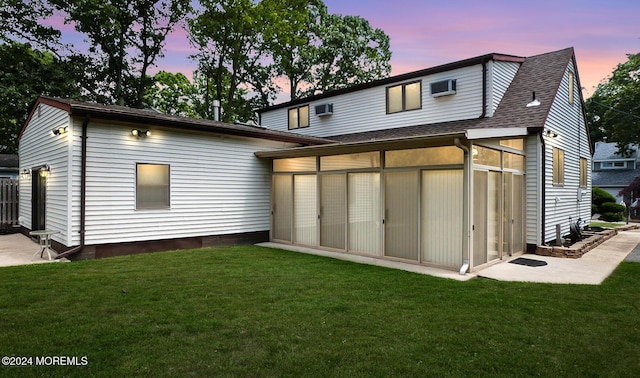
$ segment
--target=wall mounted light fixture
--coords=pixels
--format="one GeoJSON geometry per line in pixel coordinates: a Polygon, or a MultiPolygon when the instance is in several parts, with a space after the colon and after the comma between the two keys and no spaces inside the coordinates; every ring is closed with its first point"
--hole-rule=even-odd
{"type": "Polygon", "coordinates": [[[39,173],[42,178],[49,176],[50,172],[50,166],[45,164],[39,168],[39,173]]]}
{"type": "Polygon", "coordinates": [[[20,175],[25,178],[31,175],[31,171],[32,170],[24,168],[26,169],[24,169],[20,171],[20,175]]]}
{"type": "Polygon", "coordinates": [[[150,130],[146,130],[132,129],[131,132],[132,135],[140,138],[141,137],[147,137],[151,135],[151,134],[150,130]]]}
{"type": "Polygon", "coordinates": [[[543,132],[546,137],[555,138],[557,138],[559,135],[555,132],[550,129],[546,128],[543,132]]]}
{"type": "Polygon", "coordinates": [[[68,131],[68,127],[66,126],[62,126],[64,127],[59,127],[52,129],[52,134],[57,136],[65,133],[68,131]]]}

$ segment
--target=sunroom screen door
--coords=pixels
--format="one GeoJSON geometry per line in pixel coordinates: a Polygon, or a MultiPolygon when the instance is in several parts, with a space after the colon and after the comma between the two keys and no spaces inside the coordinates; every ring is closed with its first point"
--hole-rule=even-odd
{"type": "Polygon", "coordinates": [[[380,256],[381,254],[381,223],[380,200],[380,173],[350,173],[348,176],[348,227],[349,251],[380,256]]]}
{"type": "Polygon", "coordinates": [[[318,233],[317,219],[318,215],[317,210],[317,175],[294,175],[294,242],[296,243],[314,246],[317,245],[318,233]]]}
{"type": "Polygon", "coordinates": [[[273,205],[272,209],[273,215],[273,229],[272,238],[274,239],[286,241],[292,241],[292,212],[293,208],[292,193],[292,175],[273,175],[273,205]]]}
{"type": "Polygon", "coordinates": [[[321,246],[344,250],[346,241],[346,174],[327,174],[320,176],[321,206],[320,210],[321,246]]]}
{"type": "Polygon", "coordinates": [[[393,257],[418,261],[418,214],[419,208],[418,203],[418,171],[397,172],[387,172],[385,175],[385,256],[393,257]]]}

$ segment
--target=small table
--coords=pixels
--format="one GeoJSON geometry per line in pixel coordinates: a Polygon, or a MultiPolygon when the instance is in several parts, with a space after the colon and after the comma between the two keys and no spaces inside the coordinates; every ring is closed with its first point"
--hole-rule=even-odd
{"type": "Polygon", "coordinates": [[[28,235],[34,236],[38,236],[39,240],[40,249],[33,255],[32,260],[36,257],[36,255],[40,254],[40,258],[42,258],[44,252],[47,251],[48,259],[51,260],[51,236],[55,234],[60,233],[60,231],[52,230],[42,230],[30,231],[28,235]]]}

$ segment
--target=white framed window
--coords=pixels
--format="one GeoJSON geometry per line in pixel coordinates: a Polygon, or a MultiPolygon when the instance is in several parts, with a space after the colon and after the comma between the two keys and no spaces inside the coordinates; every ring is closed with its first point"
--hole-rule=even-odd
{"type": "Polygon", "coordinates": [[[288,114],[288,128],[289,130],[301,128],[309,127],[309,105],[306,105],[298,107],[289,109],[288,114]]]}
{"type": "Polygon", "coordinates": [[[388,114],[411,110],[421,109],[422,105],[421,103],[422,95],[421,97],[422,90],[421,81],[417,81],[415,82],[405,83],[389,87],[387,87],[386,94],[386,101],[387,99],[386,109],[388,114]]]}
{"type": "Polygon", "coordinates": [[[156,164],[136,163],[136,209],[168,209],[170,206],[170,169],[169,165],[163,164],[156,164]]]}

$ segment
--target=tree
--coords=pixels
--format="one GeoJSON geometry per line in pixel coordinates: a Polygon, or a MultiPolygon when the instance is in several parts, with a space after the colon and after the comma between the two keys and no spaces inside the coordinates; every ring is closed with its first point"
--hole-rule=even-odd
{"type": "Polygon", "coordinates": [[[40,94],[45,95],[79,99],[84,99],[82,92],[83,74],[82,61],[76,57],[62,59],[47,51],[33,50],[30,45],[16,42],[8,44],[0,44],[0,140],[0,153],[17,153],[18,145],[17,137],[26,118],[28,108],[40,94]]]}
{"type": "Polygon", "coordinates": [[[220,102],[223,110],[221,120],[227,122],[231,122],[243,118],[240,110],[246,107],[246,103],[252,101],[243,95],[247,94],[247,90],[259,75],[261,64],[261,52],[263,48],[260,37],[260,25],[257,18],[257,8],[252,0],[224,0],[214,1],[204,0],[200,2],[204,9],[195,18],[189,21],[189,26],[191,41],[200,51],[194,56],[199,62],[199,76],[203,81],[204,88],[203,108],[206,112],[202,117],[213,118],[211,104],[214,99],[220,102]]]}
{"type": "Polygon", "coordinates": [[[587,117],[590,125],[590,131],[593,143],[605,139],[617,143],[618,150],[623,154],[627,155],[631,152],[628,147],[631,144],[640,144],[640,53],[627,55],[628,61],[617,66],[612,75],[606,82],[600,84],[592,96],[586,102],[587,117]]]}
{"type": "Polygon", "coordinates": [[[335,90],[389,76],[391,69],[389,62],[391,57],[389,37],[381,30],[372,28],[367,20],[356,16],[345,16],[329,14],[322,17],[319,34],[321,44],[318,49],[317,61],[313,68],[312,85],[304,94],[311,95],[331,90],[335,90]]]}
{"type": "Polygon", "coordinates": [[[147,89],[144,100],[147,105],[164,113],[188,117],[199,117],[196,107],[197,91],[197,87],[184,75],[180,73],[174,74],[166,71],[162,71],[153,76],[154,85],[147,89]]]}
{"type": "Polygon", "coordinates": [[[51,0],[59,9],[67,13],[66,23],[73,23],[78,31],[86,34],[91,42],[90,53],[97,54],[103,61],[103,70],[96,73],[96,80],[104,84],[103,92],[110,95],[115,103],[142,108],[145,89],[151,84],[147,75],[148,68],[154,65],[157,58],[161,56],[167,34],[174,28],[174,26],[191,10],[189,0],[51,0]]]}
{"type": "Polygon", "coordinates": [[[28,41],[33,45],[50,50],[55,53],[54,47],[59,45],[60,31],[50,26],[43,25],[42,20],[52,15],[53,11],[44,0],[3,0],[0,4],[0,38],[0,42],[10,43],[16,39],[20,39],[24,41],[28,41]]]}

